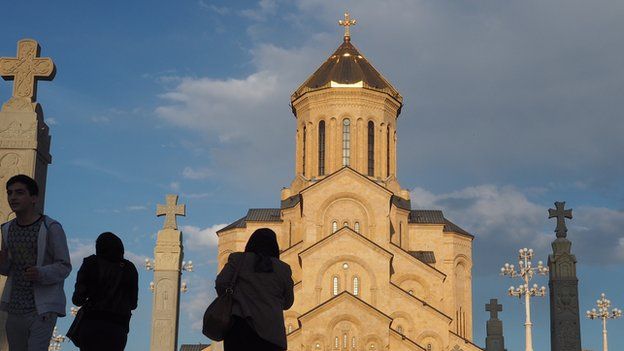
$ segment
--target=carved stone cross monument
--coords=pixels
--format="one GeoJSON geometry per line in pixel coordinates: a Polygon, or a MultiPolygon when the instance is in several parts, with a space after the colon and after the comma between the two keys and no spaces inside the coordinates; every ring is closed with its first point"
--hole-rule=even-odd
{"type": "MultiPolygon", "coordinates": [[[[43,212],[45,199],[47,171],[48,166],[51,162],[49,129],[44,120],[42,108],[36,102],[36,80],[41,79],[51,80],[54,76],[55,71],[53,61],[48,58],[38,58],[40,48],[36,41],[29,39],[25,39],[18,42],[17,57],[0,57],[0,75],[6,80],[14,80],[12,96],[4,103],[0,112],[0,186],[4,187],[7,180],[11,177],[18,174],[25,174],[35,179],[39,186],[39,200],[37,204],[37,210],[43,212]]],[[[2,191],[0,195],[0,223],[8,220],[12,214],[6,198],[6,192],[2,191]]],[[[0,351],[8,350],[5,333],[5,313],[0,311],[0,351]]],[[[5,277],[0,275],[0,291],[4,290],[5,277]]]]}
{"type": "Polygon", "coordinates": [[[157,216],[166,216],[163,229],[158,232],[154,258],[153,304],[152,315],[151,351],[176,351],[177,347],[178,327],[181,284],[181,276],[183,255],[182,234],[177,228],[176,216],[185,216],[185,206],[177,204],[178,195],[167,195],[166,205],[157,205],[157,216]]]}
{"type": "Polygon", "coordinates": [[[548,262],[550,270],[549,274],[551,336],[551,351],[581,351],[580,319],[578,297],[578,280],[576,274],[576,258],[571,253],[571,243],[567,238],[567,228],[565,222],[565,218],[572,219],[572,209],[565,209],[565,202],[555,202],[555,209],[548,209],[549,218],[557,218],[557,223],[555,231],[557,237],[552,244],[553,253],[549,255],[548,262]]]}
{"type": "Polygon", "coordinates": [[[498,312],[503,311],[503,306],[499,304],[497,299],[491,299],[489,304],[485,304],[485,310],[490,313],[490,318],[487,322],[486,329],[487,334],[486,339],[486,351],[505,351],[504,344],[503,328],[502,321],[498,319],[498,312]]]}
{"type": "Polygon", "coordinates": [[[177,205],[178,196],[169,194],[166,198],[166,205],[157,205],[157,216],[159,217],[165,215],[165,221],[162,229],[172,229],[177,230],[177,216],[185,216],[185,205],[181,204],[177,205]]]}
{"type": "Polygon", "coordinates": [[[503,310],[502,305],[498,304],[498,300],[496,299],[491,299],[489,304],[485,304],[485,310],[490,313],[490,319],[498,319],[498,312],[502,312],[503,310]]]}
{"type": "Polygon", "coordinates": [[[565,218],[572,219],[572,209],[564,210],[565,202],[555,202],[555,209],[549,209],[549,218],[557,217],[557,223],[555,231],[557,237],[566,237],[567,233],[567,228],[565,222],[565,218]]]}
{"type": "Polygon", "coordinates": [[[32,105],[36,100],[36,96],[37,80],[53,80],[55,73],[55,66],[53,62],[50,58],[39,58],[40,48],[37,42],[31,39],[23,39],[18,42],[17,57],[12,58],[4,57],[0,57],[0,75],[7,80],[14,80],[13,95],[4,108],[19,110],[26,109],[34,109],[32,105]]]}

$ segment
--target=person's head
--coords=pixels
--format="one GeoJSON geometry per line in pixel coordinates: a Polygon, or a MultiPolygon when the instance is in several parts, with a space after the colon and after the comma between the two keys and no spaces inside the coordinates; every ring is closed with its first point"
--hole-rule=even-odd
{"type": "Polygon", "coordinates": [[[117,262],[123,259],[124,252],[124,248],[122,240],[117,236],[110,232],[105,232],[100,234],[96,240],[96,255],[108,261],[117,262]]]}
{"type": "Polygon", "coordinates": [[[36,181],[27,175],[20,174],[12,177],[6,183],[7,198],[10,207],[17,215],[34,209],[38,201],[39,189],[36,181]]]}
{"type": "Polygon", "coordinates": [[[263,256],[279,258],[279,248],[275,232],[273,230],[266,228],[260,228],[255,231],[251,236],[248,241],[245,248],[245,252],[252,252],[263,256]]]}

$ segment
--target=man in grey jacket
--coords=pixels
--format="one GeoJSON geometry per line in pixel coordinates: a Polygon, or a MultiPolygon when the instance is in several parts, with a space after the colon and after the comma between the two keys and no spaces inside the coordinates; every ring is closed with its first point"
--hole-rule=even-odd
{"type": "Polygon", "coordinates": [[[0,252],[0,274],[8,277],[0,304],[0,309],[8,312],[6,331],[10,351],[47,351],[53,331],[58,316],[65,316],[66,299],[63,284],[71,270],[70,258],[65,234],[60,223],[36,211],[39,190],[36,181],[25,175],[16,175],[8,180],[6,186],[8,202],[16,218],[2,225],[2,244],[0,252]]]}

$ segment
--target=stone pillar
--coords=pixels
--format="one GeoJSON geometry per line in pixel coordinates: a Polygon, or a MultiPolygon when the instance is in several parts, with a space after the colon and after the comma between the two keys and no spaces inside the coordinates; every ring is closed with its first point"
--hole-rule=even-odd
{"type": "MultiPolygon", "coordinates": [[[[13,96],[3,105],[0,111],[0,185],[2,189],[0,193],[0,222],[3,223],[13,216],[9,207],[4,189],[7,180],[11,177],[18,174],[25,174],[35,179],[39,186],[39,201],[37,206],[39,211],[43,212],[46,186],[47,168],[51,162],[49,129],[44,120],[42,108],[36,101],[36,80],[41,79],[50,80],[54,78],[55,69],[52,60],[48,58],[39,58],[40,47],[36,41],[29,39],[19,40],[17,58],[0,58],[0,75],[7,80],[14,80],[13,96]]],[[[8,350],[5,332],[6,312],[0,312],[0,351],[8,350]]],[[[0,294],[4,289],[6,277],[0,275],[0,294]]]]}
{"type": "Polygon", "coordinates": [[[503,311],[502,305],[498,304],[497,299],[491,299],[489,304],[486,305],[486,311],[490,311],[490,318],[487,322],[486,327],[487,336],[486,337],[486,344],[485,351],[505,351],[504,345],[503,326],[502,321],[498,317],[498,312],[503,311]]]}
{"type": "Polygon", "coordinates": [[[168,195],[166,206],[159,205],[157,215],[167,215],[164,228],[158,232],[156,245],[154,253],[154,273],[152,321],[152,328],[150,346],[150,351],[177,351],[177,346],[181,281],[181,275],[183,255],[182,234],[177,228],[177,224],[175,220],[175,215],[184,215],[185,209],[183,205],[177,205],[177,195],[168,195]]]}
{"type": "Polygon", "coordinates": [[[551,351],[581,351],[580,321],[578,295],[578,280],[576,274],[576,258],[571,253],[571,242],[566,238],[567,232],[564,218],[572,218],[572,210],[564,210],[565,202],[555,202],[556,210],[549,209],[550,217],[557,217],[558,221],[556,230],[557,238],[552,244],[553,253],[549,255],[548,264],[550,270],[549,275],[551,333],[551,351]]]}

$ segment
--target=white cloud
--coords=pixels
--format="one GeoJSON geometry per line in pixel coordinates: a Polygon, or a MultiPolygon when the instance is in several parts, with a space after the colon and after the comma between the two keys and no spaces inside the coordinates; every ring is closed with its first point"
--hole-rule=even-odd
{"type": "MultiPolygon", "coordinates": [[[[74,239],[70,239],[68,242],[70,253],[70,258],[73,266],[75,270],[79,268],[82,263],[83,259],[91,255],[95,254],[95,240],[74,239]]],[[[130,261],[136,265],[138,269],[142,267],[147,256],[135,253],[131,251],[125,250],[124,254],[124,258],[130,261]]]]}
{"type": "Polygon", "coordinates": [[[226,226],[228,224],[216,224],[206,228],[202,228],[194,226],[189,225],[181,226],[181,229],[184,234],[185,242],[185,247],[189,248],[189,250],[202,250],[209,247],[216,247],[218,243],[218,238],[216,232],[220,229],[226,226]]]}
{"type": "Polygon", "coordinates": [[[46,118],[45,121],[47,125],[52,126],[58,125],[58,123],[57,119],[53,118],[46,118]]]}
{"type": "Polygon", "coordinates": [[[209,177],[213,174],[212,170],[208,168],[199,168],[195,169],[191,167],[185,167],[182,172],[182,174],[184,178],[196,180],[205,179],[209,177]]]}
{"type": "Polygon", "coordinates": [[[216,295],[214,288],[214,280],[200,279],[192,279],[189,286],[188,297],[184,296],[181,303],[182,310],[185,312],[184,317],[188,319],[193,330],[200,331],[202,328],[202,320],[203,314],[207,307],[212,302],[216,295]]]}
{"type": "MultiPolygon", "coordinates": [[[[423,188],[415,188],[411,193],[412,207],[422,209],[442,209],[447,218],[475,235],[474,255],[477,266],[476,272],[489,272],[500,264],[513,259],[517,249],[524,247],[533,247],[538,254],[538,259],[545,261],[551,251],[550,244],[556,238],[553,232],[555,224],[553,219],[548,219],[548,209],[551,205],[538,203],[531,200],[525,192],[510,186],[501,187],[492,185],[479,185],[447,193],[435,194],[423,188]]],[[[568,237],[573,243],[572,253],[576,255],[579,262],[586,264],[611,264],[624,262],[622,251],[624,241],[619,230],[624,226],[624,211],[586,206],[580,206],[574,210],[574,219],[568,222],[568,237]]]]}
{"type": "Polygon", "coordinates": [[[181,186],[179,182],[174,181],[169,184],[170,191],[178,192],[180,190],[180,186],[181,186]]]}
{"type": "Polygon", "coordinates": [[[131,211],[138,211],[147,210],[147,207],[144,205],[131,205],[126,207],[126,210],[131,211]]]}

